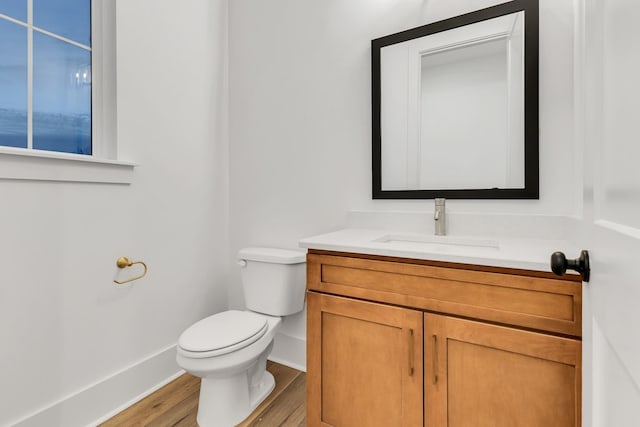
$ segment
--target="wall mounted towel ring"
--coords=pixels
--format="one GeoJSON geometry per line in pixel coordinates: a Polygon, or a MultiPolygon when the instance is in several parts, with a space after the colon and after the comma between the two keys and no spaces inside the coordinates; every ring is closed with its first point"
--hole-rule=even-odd
{"type": "Polygon", "coordinates": [[[143,273],[138,276],[125,280],[120,281],[118,280],[114,280],[115,283],[120,284],[124,284],[141,278],[145,276],[147,272],[147,267],[145,263],[141,261],[132,262],[131,260],[126,257],[119,257],[116,262],[117,268],[123,269],[131,266],[135,264],[141,264],[144,268],[143,273]]]}

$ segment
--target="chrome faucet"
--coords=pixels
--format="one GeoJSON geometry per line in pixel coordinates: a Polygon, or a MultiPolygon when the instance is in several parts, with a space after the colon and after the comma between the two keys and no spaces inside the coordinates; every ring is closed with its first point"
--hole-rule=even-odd
{"type": "Polygon", "coordinates": [[[435,229],[435,235],[442,236],[446,235],[446,219],[445,204],[446,200],[443,198],[437,198],[433,201],[435,201],[434,215],[435,229]]]}

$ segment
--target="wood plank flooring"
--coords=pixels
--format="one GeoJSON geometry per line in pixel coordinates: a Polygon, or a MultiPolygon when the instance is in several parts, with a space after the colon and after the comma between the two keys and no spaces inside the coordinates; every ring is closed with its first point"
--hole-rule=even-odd
{"type": "MultiPolygon", "coordinates": [[[[135,427],[139,426],[160,427],[197,427],[196,418],[200,385],[200,379],[185,373],[178,378],[99,426],[102,427],[135,427]]],[[[297,370],[269,361],[266,368],[275,376],[276,386],[274,390],[260,406],[243,422],[237,427],[298,427],[306,425],[305,397],[306,374],[297,370]]]]}

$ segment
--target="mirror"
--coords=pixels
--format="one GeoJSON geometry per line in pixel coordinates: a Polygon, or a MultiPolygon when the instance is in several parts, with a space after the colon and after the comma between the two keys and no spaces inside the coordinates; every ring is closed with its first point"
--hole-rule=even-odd
{"type": "Polygon", "coordinates": [[[427,199],[439,197],[458,199],[537,199],[539,195],[538,164],[538,0],[515,0],[510,2],[380,38],[372,41],[373,167],[373,199],[427,199]]]}

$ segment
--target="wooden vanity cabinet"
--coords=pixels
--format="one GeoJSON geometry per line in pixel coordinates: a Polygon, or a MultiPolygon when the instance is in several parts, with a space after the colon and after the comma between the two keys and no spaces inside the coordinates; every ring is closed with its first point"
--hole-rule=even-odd
{"type": "Polygon", "coordinates": [[[310,250],[307,260],[307,425],[343,427],[375,426],[486,427],[541,426],[580,427],[581,377],[581,282],[579,276],[557,278],[548,273],[310,250]]]}

